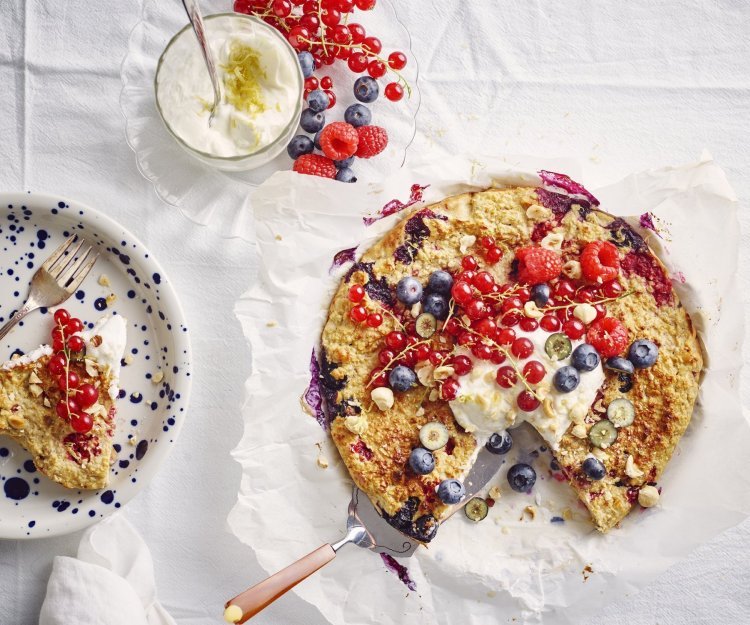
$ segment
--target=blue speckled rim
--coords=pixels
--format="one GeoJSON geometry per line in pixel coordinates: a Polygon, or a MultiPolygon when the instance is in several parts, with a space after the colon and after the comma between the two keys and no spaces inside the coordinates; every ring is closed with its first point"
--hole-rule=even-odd
{"type": "MultiPolygon", "coordinates": [[[[170,419],[169,432],[170,443],[178,438],[188,408],[192,383],[192,352],[183,310],[170,281],[163,268],[138,238],[114,221],[100,212],[84,204],[55,195],[36,193],[2,193],[0,197],[1,206],[63,206],[74,209],[83,223],[113,242],[126,241],[144,254],[144,261],[158,286],[159,316],[168,320],[167,329],[173,343],[173,351],[189,365],[180,377],[179,402],[181,406],[179,419],[170,419]]],[[[148,447],[148,465],[140,465],[139,479],[124,492],[109,490],[95,491],[104,506],[85,514],[59,516],[54,523],[41,528],[36,521],[31,521],[26,528],[10,523],[4,525],[0,518],[0,537],[24,539],[62,535],[82,529],[100,520],[126,503],[153,477],[171,449],[172,444],[153,444],[148,447]]],[[[67,509],[72,503],[67,501],[49,502],[58,513],[67,509]]],[[[139,445],[132,449],[132,455],[140,462],[146,450],[139,445]]],[[[34,469],[25,465],[32,464],[27,459],[22,468],[29,474],[35,473],[34,469]]],[[[69,498],[75,500],[77,491],[71,489],[69,498]]],[[[136,276],[129,270],[128,275],[136,276]]],[[[96,300],[93,306],[98,309],[96,300]]],[[[52,215],[57,213],[53,207],[52,215]]],[[[34,483],[39,481],[35,476],[34,483]]]]}

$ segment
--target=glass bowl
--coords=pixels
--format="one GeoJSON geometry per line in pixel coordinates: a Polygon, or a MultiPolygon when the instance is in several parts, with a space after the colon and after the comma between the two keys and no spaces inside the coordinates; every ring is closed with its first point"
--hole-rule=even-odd
{"type": "MultiPolygon", "coordinates": [[[[192,156],[202,163],[226,171],[243,171],[257,168],[274,159],[286,147],[296,131],[303,105],[302,93],[304,80],[295,51],[279,31],[254,16],[230,12],[210,15],[204,17],[209,40],[211,35],[211,23],[215,20],[235,20],[249,24],[268,33],[280,42],[283,50],[288,57],[287,61],[295,70],[295,90],[298,95],[295,106],[289,121],[280,134],[270,143],[252,153],[234,156],[220,156],[197,149],[184,140],[171,126],[165,116],[159,101],[159,77],[165,60],[169,55],[173,45],[184,37],[195,38],[189,23],[170,40],[159,59],[154,80],[155,106],[164,124],[177,143],[192,156]]],[[[198,48],[197,41],[192,41],[194,45],[198,48]]]]}
{"type": "MultiPolygon", "coordinates": [[[[181,147],[172,137],[162,121],[155,104],[154,81],[158,60],[175,33],[186,27],[187,19],[179,3],[156,0],[143,0],[141,20],[133,28],[121,69],[122,89],[119,103],[125,120],[126,140],[134,152],[139,172],[152,183],[157,194],[166,204],[175,207],[195,223],[215,228],[222,236],[253,240],[252,197],[255,188],[277,171],[292,169],[292,161],[283,149],[270,161],[255,169],[237,172],[223,171],[199,161],[181,147]]],[[[411,97],[394,104],[381,97],[372,105],[373,123],[385,127],[389,135],[389,146],[377,157],[356,162],[355,171],[360,184],[377,183],[402,167],[416,131],[416,117],[420,104],[417,63],[412,50],[409,32],[401,21],[391,0],[380,0],[372,11],[356,11],[356,20],[382,41],[384,51],[401,50],[408,56],[408,64],[401,72],[412,87],[411,97]]],[[[335,107],[326,112],[329,120],[342,120],[344,110],[355,101],[351,89],[357,76],[338,63],[315,74],[331,76],[338,99],[335,107]]],[[[206,14],[225,13],[232,8],[232,0],[202,0],[201,5],[206,14]]]]}

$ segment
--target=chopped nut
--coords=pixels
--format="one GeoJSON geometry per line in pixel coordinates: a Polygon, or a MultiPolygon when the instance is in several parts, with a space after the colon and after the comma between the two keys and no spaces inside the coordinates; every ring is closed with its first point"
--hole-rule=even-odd
{"type": "Polygon", "coordinates": [[[567,277],[571,279],[580,279],[582,274],[581,269],[581,265],[579,261],[574,260],[570,260],[563,264],[562,269],[562,273],[567,277]]]}
{"type": "Polygon", "coordinates": [[[434,379],[438,381],[446,379],[454,375],[455,371],[453,367],[449,365],[440,365],[434,369],[433,375],[434,379]]]}
{"type": "Polygon", "coordinates": [[[582,439],[587,436],[587,431],[585,425],[581,424],[576,424],[571,430],[571,434],[576,437],[582,439]]]}
{"type": "Polygon", "coordinates": [[[597,312],[594,306],[588,303],[583,303],[576,306],[575,307],[572,314],[584,324],[586,325],[594,321],[597,316],[597,312]]]}
{"type": "Polygon", "coordinates": [[[98,377],[98,372],[96,364],[93,360],[89,359],[85,359],[84,361],[86,373],[92,377],[98,377]]]}
{"type": "Polygon", "coordinates": [[[322,455],[322,453],[318,455],[317,460],[317,464],[320,468],[324,469],[328,468],[329,464],[329,463],[326,457],[322,455]]]}
{"type": "Polygon", "coordinates": [[[282,236],[280,234],[276,234],[275,236],[275,240],[280,241],[282,240],[282,236]]]}
{"type": "Polygon", "coordinates": [[[598,447],[594,447],[591,451],[591,454],[599,460],[603,462],[608,461],[609,457],[606,451],[598,447]]]}
{"type": "Polygon", "coordinates": [[[638,496],[638,501],[641,506],[645,508],[652,507],[658,504],[660,497],[659,491],[656,487],[649,485],[645,485],[640,490],[638,496]]]}
{"type": "Polygon", "coordinates": [[[278,322],[274,320],[273,320],[266,322],[266,327],[271,328],[278,326],[278,322]]]}
{"type": "Polygon", "coordinates": [[[32,384],[40,384],[43,382],[42,381],[37,374],[35,370],[30,373],[29,379],[29,383],[32,384]]]}
{"type": "Polygon", "coordinates": [[[626,462],[625,472],[627,476],[634,479],[642,477],[644,473],[636,464],[632,455],[628,455],[626,462]]]}
{"type": "Polygon", "coordinates": [[[524,312],[526,316],[534,319],[538,319],[544,316],[544,313],[538,308],[536,303],[532,299],[524,304],[524,312]]]}
{"type": "Polygon", "coordinates": [[[421,384],[426,387],[431,387],[435,386],[434,370],[435,370],[434,366],[427,362],[428,363],[421,363],[421,366],[415,367],[415,372],[420,383],[421,384]]]}
{"type": "Polygon", "coordinates": [[[362,435],[367,429],[368,424],[366,416],[364,414],[355,415],[346,417],[344,422],[345,427],[351,432],[355,434],[362,435]]]}
{"type": "Polygon", "coordinates": [[[525,507],[523,511],[519,520],[525,520],[527,515],[530,516],[531,520],[534,521],[537,515],[537,510],[535,506],[530,505],[525,507]]]}
{"type": "Polygon", "coordinates": [[[476,241],[476,236],[472,235],[463,235],[459,241],[459,249],[462,254],[466,254],[470,247],[472,247],[476,241]]]}
{"type": "Polygon", "coordinates": [[[434,402],[435,400],[436,402],[439,397],[439,393],[437,389],[432,389],[429,396],[429,401],[434,402]]]}
{"type": "Polygon", "coordinates": [[[526,213],[527,217],[532,220],[537,221],[544,221],[552,216],[552,210],[537,204],[533,204],[527,208],[526,213]]]}
{"type": "Polygon", "coordinates": [[[134,436],[128,439],[128,443],[129,445],[134,447],[137,446],[138,441],[136,437],[134,436]]]}
{"type": "Polygon", "coordinates": [[[411,307],[410,312],[411,316],[414,318],[418,317],[421,311],[421,306],[422,308],[421,302],[417,302],[411,307]]]}
{"type": "Polygon", "coordinates": [[[540,246],[543,248],[554,251],[560,251],[562,244],[564,240],[564,235],[560,230],[549,232],[540,242],[540,246]]]}
{"type": "Polygon", "coordinates": [[[588,410],[585,404],[581,403],[577,403],[571,408],[570,413],[571,419],[574,423],[578,424],[582,424],[587,414],[588,410]]]}
{"type": "Polygon", "coordinates": [[[112,448],[110,455],[110,466],[111,466],[117,461],[118,455],[114,448],[113,450],[112,448]]]}
{"type": "Polygon", "coordinates": [[[548,397],[548,398],[544,399],[542,403],[543,407],[543,411],[548,418],[555,418],[556,414],[553,405],[552,399],[548,397]]]}
{"type": "Polygon", "coordinates": [[[152,377],[152,383],[156,384],[160,383],[163,379],[164,375],[162,370],[158,370],[152,377]]]}
{"type": "Polygon", "coordinates": [[[423,416],[425,413],[424,407],[420,406],[415,413],[416,416],[423,416]]]}
{"type": "Polygon", "coordinates": [[[377,387],[371,393],[371,398],[380,410],[386,410],[391,408],[394,403],[394,395],[392,390],[386,387],[377,387]]]}
{"type": "Polygon", "coordinates": [[[117,296],[113,293],[110,293],[105,299],[106,302],[108,306],[111,306],[117,300],[117,296]]]}
{"type": "Polygon", "coordinates": [[[29,386],[29,390],[34,397],[39,397],[43,392],[43,387],[38,384],[30,384],[29,386]]]}
{"type": "Polygon", "coordinates": [[[91,342],[92,346],[97,347],[101,345],[103,341],[102,337],[99,335],[95,335],[90,339],[90,344],[91,342]]]}
{"type": "Polygon", "coordinates": [[[50,400],[46,397],[44,397],[43,402],[44,407],[49,408],[51,408],[51,404],[50,400]]]}
{"type": "Polygon", "coordinates": [[[105,274],[101,274],[98,279],[98,283],[102,286],[109,287],[111,284],[109,279],[107,275],[105,274]]]}
{"type": "Polygon", "coordinates": [[[25,419],[21,416],[13,414],[14,415],[9,416],[7,420],[9,425],[13,428],[19,430],[23,429],[25,425],[25,419]]]}
{"type": "Polygon", "coordinates": [[[494,499],[497,500],[501,498],[502,493],[499,487],[500,486],[494,485],[496,486],[491,487],[488,493],[489,496],[494,499]]]}
{"type": "Polygon", "coordinates": [[[123,359],[123,362],[127,365],[129,365],[133,363],[134,361],[133,356],[130,354],[126,354],[123,359]]]}

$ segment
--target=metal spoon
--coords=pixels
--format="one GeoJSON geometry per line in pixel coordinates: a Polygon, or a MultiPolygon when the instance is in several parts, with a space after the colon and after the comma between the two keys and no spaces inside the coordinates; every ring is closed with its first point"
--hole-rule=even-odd
{"type": "Polygon", "coordinates": [[[211,81],[214,93],[214,100],[209,117],[209,126],[212,124],[216,110],[221,100],[221,86],[212,52],[206,39],[203,18],[197,0],[182,0],[183,5],[190,21],[201,49],[211,81]]]}

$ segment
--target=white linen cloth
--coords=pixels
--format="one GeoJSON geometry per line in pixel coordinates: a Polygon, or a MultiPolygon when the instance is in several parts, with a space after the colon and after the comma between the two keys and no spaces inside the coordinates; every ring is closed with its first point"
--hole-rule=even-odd
{"type": "MultiPolygon", "coordinates": [[[[160,599],[180,625],[219,623],[224,600],[262,576],[252,551],[228,533],[225,518],[235,502],[240,469],[229,454],[243,432],[237,409],[249,368],[249,352],[233,313],[234,302],[252,284],[256,271],[253,246],[221,239],[213,228],[199,228],[159,201],[136,169],[134,156],[124,141],[124,123],[119,109],[120,65],[141,10],[141,1],[92,2],[88,0],[4,0],[0,5],[0,189],[54,192],[73,197],[107,212],[141,239],[164,266],[182,299],[192,334],[196,377],[189,414],[177,445],[158,476],[123,510],[151,548],[160,599]]],[[[449,153],[527,153],[583,159],[589,166],[582,181],[595,188],[633,171],[695,160],[706,147],[726,171],[739,196],[743,243],[739,271],[743,291],[750,294],[750,176],[747,118],[750,113],[750,79],[748,75],[750,8],[747,3],[709,0],[529,2],[525,0],[444,0],[435,3],[397,1],[400,17],[409,29],[420,68],[421,108],[412,156],[449,153]]],[[[747,623],[750,609],[750,521],[719,536],[636,596],[628,596],[581,625],[659,625],[747,623]]],[[[75,555],[80,535],[26,542],[0,541],[0,624],[35,625],[55,555],[75,555]]],[[[255,618],[252,625],[323,624],[321,616],[291,594],[255,618]]],[[[750,405],[747,370],[742,377],[745,405],[750,405]]]]}
{"type": "Polygon", "coordinates": [[[55,558],[38,625],[101,625],[175,625],[175,622],[157,600],[152,559],[148,547],[133,526],[118,512],[87,530],[81,538],[77,558],[59,556],[55,558]]]}

